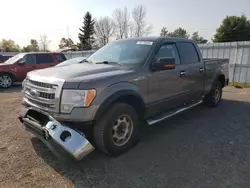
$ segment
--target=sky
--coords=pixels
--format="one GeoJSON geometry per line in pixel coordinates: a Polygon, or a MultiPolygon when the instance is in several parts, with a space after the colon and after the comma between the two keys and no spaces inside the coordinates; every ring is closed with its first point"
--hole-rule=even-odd
{"type": "Polygon", "coordinates": [[[102,16],[112,16],[113,9],[126,7],[131,10],[138,4],[144,5],[147,11],[147,22],[153,26],[150,35],[154,36],[158,36],[162,27],[165,26],[170,32],[179,27],[183,27],[191,34],[197,30],[200,35],[209,40],[212,38],[224,18],[228,15],[234,15],[239,16],[244,13],[250,20],[250,0],[163,0],[87,0],[4,0],[0,0],[1,7],[0,16],[0,41],[4,38],[13,40],[22,47],[29,44],[30,39],[35,39],[40,40],[40,35],[46,34],[51,42],[49,46],[50,50],[54,50],[58,49],[58,45],[62,37],[67,37],[67,32],[72,40],[77,44],[79,29],[82,25],[83,17],[88,10],[94,18],[98,19],[102,16]]]}

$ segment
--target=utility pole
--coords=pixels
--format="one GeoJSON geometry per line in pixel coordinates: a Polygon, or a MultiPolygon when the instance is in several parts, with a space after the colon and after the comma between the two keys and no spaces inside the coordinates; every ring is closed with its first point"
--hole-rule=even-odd
{"type": "Polygon", "coordinates": [[[67,24],[67,37],[69,40],[69,26],[67,24]]]}

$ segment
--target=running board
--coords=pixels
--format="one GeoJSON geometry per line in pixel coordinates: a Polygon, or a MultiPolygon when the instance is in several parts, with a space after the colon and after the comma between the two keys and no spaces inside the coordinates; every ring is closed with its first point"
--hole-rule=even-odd
{"type": "Polygon", "coordinates": [[[198,102],[193,104],[189,106],[181,108],[176,111],[172,112],[169,112],[153,118],[147,120],[148,126],[150,126],[160,122],[164,120],[180,113],[189,109],[198,105],[202,103],[202,101],[200,101],[198,102]]]}

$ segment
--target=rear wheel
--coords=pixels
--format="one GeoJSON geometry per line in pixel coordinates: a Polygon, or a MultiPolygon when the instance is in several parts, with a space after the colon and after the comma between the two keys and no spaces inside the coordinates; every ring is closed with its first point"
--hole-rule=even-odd
{"type": "Polygon", "coordinates": [[[222,84],[218,81],[216,81],[216,82],[212,88],[210,92],[210,93],[207,94],[204,99],[204,103],[209,106],[214,107],[218,106],[219,102],[220,103],[222,95],[222,84]]]}
{"type": "Polygon", "coordinates": [[[137,113],[135,109],[131,106],[127,104],[123,103],[115,103],[104,115],[103,117],[98,120],[94,126],[93,135],[95,144],[98,149],[103,152],[111,156],[116,156],[126,151],[135,146],[139,139],[139,121],[137,113]]]}
{"type": "Polygon", "coordinates": [[[13,82],[14,81],[12,76],[9,74],[0,74],[0,87],[3,88],[8,88],[12,86],[13,82]]]}

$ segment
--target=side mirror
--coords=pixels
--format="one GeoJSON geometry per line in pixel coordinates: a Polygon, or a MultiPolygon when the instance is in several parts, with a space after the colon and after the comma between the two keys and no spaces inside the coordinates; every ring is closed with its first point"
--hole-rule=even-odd
{"type": "Polygon", "coordinates": [[[25,61],[23,60],[21,60],[17,63],[20,65],[24,65],[25,63],[25,61]]]}
{"type": "Polygon", "coordinates": [[[175,59],[173,58],[160,58],[155,62],[153,64],[153,69],[156,70],[164,70],[175,69],[175,59]]]}

